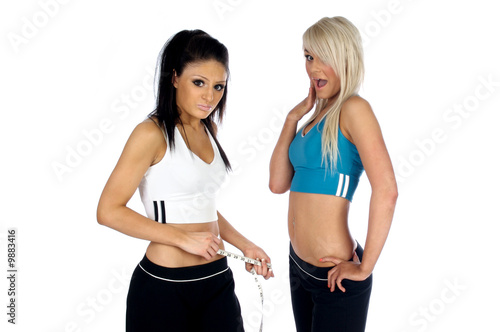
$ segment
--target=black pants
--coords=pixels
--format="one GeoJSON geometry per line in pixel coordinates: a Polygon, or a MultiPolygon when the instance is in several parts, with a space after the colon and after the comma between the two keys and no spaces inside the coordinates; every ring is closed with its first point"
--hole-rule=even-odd
{"type": "Polygon", "coordinates": [[[234,291],[234,281],[232,273],[225,258],[203,265],[179,268],[168,268],[157,265],[148,260],[146,255],[136,268],[132,276],[127,299],[126,326],[126,332],[154,332],[173,331],[178,332],[187,331],[219,331],[237,332],[244,331],[239,302],[234,291]]]}
{"type": "MultiPolygon", "coordinates": [[[[337,286],[332,293],[327,286],[327,274],[331,267],[316,267],[300,259],[290,244],[290,281],[292,304],[297,332],[363,332],[365,328],[372,283],[372,274],[365,281],[355,281],[344,279],[341,283],[347,292],[343,293],[337,286]]],[[[356,252],[360,260],[362,260],[363,250],[358,243],[356,252]]]]}

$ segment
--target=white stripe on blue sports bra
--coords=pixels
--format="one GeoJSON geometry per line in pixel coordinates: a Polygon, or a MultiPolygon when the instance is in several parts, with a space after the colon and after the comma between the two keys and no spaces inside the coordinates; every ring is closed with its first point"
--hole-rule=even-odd
{"type": "Polygon", "coordinates": [[[171,223],[180,224],[212,222],[217,220],[216,197],[227,177],[225,165],[213,138],[206,128],[206,131],[210,139],[211,145],[214,151],[214,160],[210,163],[206,163],[189,149],[176,126],[174,132],[175,148],[171,149],[168,145],[164,129],[160,127],[167,143],[167,150],[161,161],[148,168],[141,181],[139,187],[140,196],[145,208],[148,218],[163,223],[171,223]]]}

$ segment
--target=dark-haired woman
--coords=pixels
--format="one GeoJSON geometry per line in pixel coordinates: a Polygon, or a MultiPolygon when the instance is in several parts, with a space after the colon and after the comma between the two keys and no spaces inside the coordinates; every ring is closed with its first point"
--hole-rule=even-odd
{"type": "MultiPolygon", "coordinates": [[[[227,93],[228,65],[228,53],[225,46],[201,30],[185,31],[175,34],[165,45],[159,59],[159,80],[156,109],[147,119],[136,127],[126,144],[122,154],[103,191],[97,210],[98,222],[130,236],[151,241],[144,257],[133,273],[127,300],[126,331],[244,331],[239,303],[234,291],[234,281],[225,257],[218,255],[217,251],[224,248],[223,239],[238,248],[246,255],[270,263],[270,258],[264,251],[235,230],[217,210],[215,197],[231,165],[217,139],[217,128],[213,120],[222,121],[227,93]],[[128,208],[127,203],[138,187],[148,216],[146,217],[128,208]]],[[[263,264],[255,267],[256,272],[267,279],[274,274],[263,264]]]]}

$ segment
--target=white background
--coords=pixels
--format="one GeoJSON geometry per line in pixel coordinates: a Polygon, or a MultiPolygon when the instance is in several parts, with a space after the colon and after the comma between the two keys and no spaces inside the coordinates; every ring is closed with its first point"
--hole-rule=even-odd
{"type": "MultiPolygon", "coordinates": [[[[0,265],[7,274],[7,228],[17,227],[18,237],[17,325],[7,324],[7,278],[0,281],[1,331],[123,331],[126,296],[130,275],[144,253],[147,243],[96,224],[95,212],[100,193],[131,131],[154,107],[151,72],[164,41],[181,29],[201,28],[229,47],[231,72],[227,116],[220,130],[220,140],[236,169],[219,200],[219,210],[236,228],[265,249],[272,258],[277,278],[262,283],[266,300],[264,331],[294,331],[288,284],[287,195],[273,195],[268,188],[268,162],[286,112],[306,96],[308,84],[301,47],[302,32],[322,17],[339,15],[347,17],[363,32],[367,75],[361,93],[371,104],[379,120],[398,178],[400,196],[390,236],[375,270],[367,331],[495,331],[499,309],[498,266],[496,261],[499,214],[498,209],[498,141],[500,79],[498,34],[500,23],[492,1],[432,1],[428,0],[314,1],[214,0],[200,1],[29,1],[1,3],[0,117],[1,170],[0,265]],[[78,158],[72,151],[83,152],[78,158]]],[[[259,312],[257,287],[238,261],[231,261],[247,331],[256,331],[259,312]]],[[[370,187],[364,175],[351,207],[350,227],[361,244],[365,243],[370,187]]],[[[144,213],[137,194],[129,206],[144,213]]]]}

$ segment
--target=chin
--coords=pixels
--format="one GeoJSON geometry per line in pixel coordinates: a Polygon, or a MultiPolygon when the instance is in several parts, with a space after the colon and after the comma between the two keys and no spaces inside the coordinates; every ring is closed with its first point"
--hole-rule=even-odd
{"type": "Polygon", "coordinates": [[[316,97],[319,99],[329,99],[331,98],[330,95],[326,94],[316,94],[316,97]]]}
{"type": "Polygon", "coordinates": [[[205,112],[207,113],[203,113],[200,115],[200,119],[204,119],[208,118],[211,113],[212,112],[205,112]]]}
{"type": "Polygon", "coordinates": [[[330,99],[332,98],[337,94],[333,93],[329,93],[325,91],[323,92],[315,94],[317,95],[315,96],[319,99],[330,99]]]}

